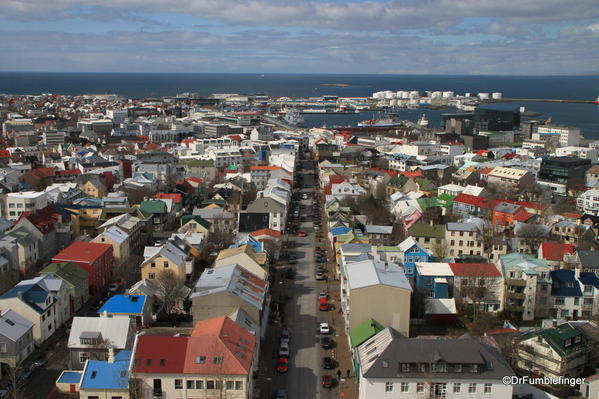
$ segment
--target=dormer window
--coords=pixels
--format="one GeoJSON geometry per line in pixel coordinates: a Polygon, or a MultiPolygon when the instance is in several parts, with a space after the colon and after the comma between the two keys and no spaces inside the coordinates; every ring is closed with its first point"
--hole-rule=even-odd
{"type": "Polygon", "coordinates": [[[478,373],[479,369],[478,371],[478,364],[471,364],[469,368],[470,372],[473,373],[478,373]]]}
{"type": "Polygon", "coordinates": [[[410,372],[410,364],[406,363],[402,363],[401,366],[401,371],[405,373],[410,372]]]}
{"type": "Polygon", "coordinates": [[[571,346],[572,342],[571,343],[571,339],[567,339],[566,341],[565,339],[564,346],[565,348],[566,346],[566,348],[571,346]]]}
{"type": "Polygon", "coordinates": [[[458,364],[454,365],[454,371],[458,373],[461,373],[462,371],[462,366],[461,364],[458,364]]]}
{"type": "Polygon", "coordinates": [[[581,336],[579,335],[574,338],[574,343],[580,343],[581,341],[581,336]]]}

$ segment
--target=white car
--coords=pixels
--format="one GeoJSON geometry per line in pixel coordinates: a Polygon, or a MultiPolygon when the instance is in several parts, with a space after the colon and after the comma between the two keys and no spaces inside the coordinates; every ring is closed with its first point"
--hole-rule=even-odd
{"type": "Polygon", "coordinates": [[[289,344],[287,343],[281,342],[279,350],[279,356],[288,357],[289,357],[290,352],[289,349],[289,344]]]}
{"type": "Polygon", "coordinates": [[[321,334],[330,334],[330,328],[328,323],[320,323],[319,328],[321,334]]]}

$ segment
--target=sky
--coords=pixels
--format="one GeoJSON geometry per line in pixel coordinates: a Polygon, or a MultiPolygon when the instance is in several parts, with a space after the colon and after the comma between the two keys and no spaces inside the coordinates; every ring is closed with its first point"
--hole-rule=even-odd
{"type": "Polygon", "coordinates": [[[446,74],[562,75],[599,73],[599,0],[246,0],[50,0],[0,0],[0,71],[62,72],[291,73],[446,74]]]}

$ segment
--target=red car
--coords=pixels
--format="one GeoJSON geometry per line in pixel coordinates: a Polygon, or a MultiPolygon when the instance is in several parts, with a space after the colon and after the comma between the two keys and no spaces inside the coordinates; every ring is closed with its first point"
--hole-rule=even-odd
{"type": "Polygon", "coordinates": [[[277,372],[282,373],[286,373],[288,370],[288,359],[284,357],[280,357],[277,364],[277,372]]]}
{"type": "Polygon", "coordinates": [[[328,311],[329,307],[326,298],[320,298],[319,301],[319,310],[322,311],[328,311]]]}
{"type": "Polygon", "coordinates": [[[307,235],[305,231],[301,230],[298,232],[298,236],[301,237],[306,237],[306,235],[307,235]]]}
{"type": "Polygon", "coordinates": [[[325,388],[332,388],[333,386],[333,380],[331,375],[323,375],[322,378],[322,386],[325,388]]]}

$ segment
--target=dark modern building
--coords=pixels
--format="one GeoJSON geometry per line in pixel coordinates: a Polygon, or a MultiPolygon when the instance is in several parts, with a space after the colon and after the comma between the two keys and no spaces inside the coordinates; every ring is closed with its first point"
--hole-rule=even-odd
{"type": "Polygon", "coordinates": [[[574,157],[550,157],[543,160],[539,172],[537,176],[539,180],[547,181],[562,184],[577,182],[584,182],[586,172],[591,166],[591,160],[574,157]]]}

